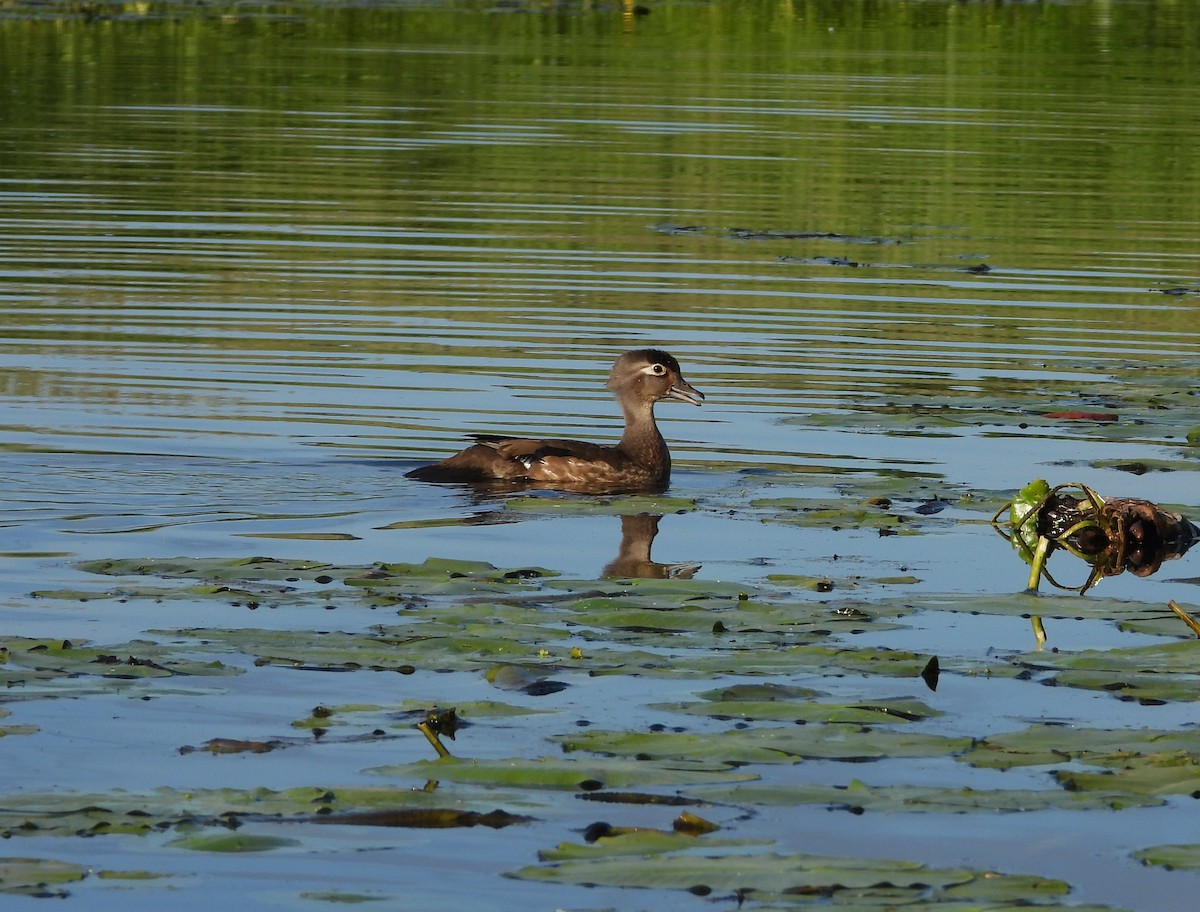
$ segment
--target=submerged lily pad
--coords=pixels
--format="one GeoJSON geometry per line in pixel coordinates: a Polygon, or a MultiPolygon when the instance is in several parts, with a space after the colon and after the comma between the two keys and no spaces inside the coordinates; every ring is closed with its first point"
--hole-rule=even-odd
{"type": "Polygon", "coordinates": [[[238,854],[271,851],[276,849],[297,847],[302,844],[299,840],[258,834],[238,833],[225,834],[201,835],[183,837],[167,843],[168,847],[180,848],[196,851],[238,854]]]}

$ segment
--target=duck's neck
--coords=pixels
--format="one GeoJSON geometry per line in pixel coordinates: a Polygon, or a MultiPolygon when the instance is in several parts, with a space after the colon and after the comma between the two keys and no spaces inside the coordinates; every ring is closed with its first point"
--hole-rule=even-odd
{"type": "Polygon", "coordinates": [[[670,471],[670,456],[665,442],[656,425],[652,404],[636,404],[622,403],[625,420],[625,430],[618,448],[638,465],[650,469],[657,477],[665,477],[670,471]]]}

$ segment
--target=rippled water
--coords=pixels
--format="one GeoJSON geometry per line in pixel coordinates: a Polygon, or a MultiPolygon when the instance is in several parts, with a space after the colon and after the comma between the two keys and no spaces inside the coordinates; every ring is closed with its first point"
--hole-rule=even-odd
{"type": "MultiPolygon", "coordinates": [[[[466,433],[504,431],[611,441],[621,429],[603,380],[620,351],[651,345],[669,349],[708,398],[703,409],[658,408],[677,466],[670,494],[698,501],[696,511],[664,518],[655,557],[703,564],[699,578],[754,582],[768,572],[834,574],[834,554],[874,576],[913,573],[912,592],[1013,592],[1026,572],[984,522],[996,504],[1038,475],[1159,501],[1195,515],[1195,377],[1200,299],[1200,124],[1194,114],[1197,25],[1177,4],[762,3],[668,4],[650,9],[445,6],[191,10],[182,5],[0,5],[0,473],[7,623],[58,629],[20,598],[36,583],[71,579],[77,558],[261,553],[360,562],[458,556],[594,576],[615,556],[621,533],[615,517],[503,515],[504,499],[406,481],[403,471],[458,449],[466,433]],[[782,524],[754,504],[774,497],[889,497],[908,507],[938,495],[956,504],[913,537],[782,524]],[[1071,412],[1114,414],[1118,421],[1071,420],[1071,412]]],[[[1107,580],[1104,594],[1156,602],[1189,598],[1187,557],[1164,580],[1107,580]]],[[[89,629],[120,636],[139,619],[89,619],[89,629]]]]}

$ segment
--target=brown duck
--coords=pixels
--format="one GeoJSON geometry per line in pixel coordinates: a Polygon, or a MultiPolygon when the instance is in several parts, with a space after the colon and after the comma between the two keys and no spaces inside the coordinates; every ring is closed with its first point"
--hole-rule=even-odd
{"type": "Polygon", "coordinates": [[[464,450],[436,464],[424,466],[407,473],[408,477],[433,482],[478,482],[501,481],[529,483],[538,487],[605,492],[659,489],[668,483],[671,466],[670,452],[656,425],[653,409],[656,402],[672,398],[700,406],[705,397],[684,379],[678,362],[672,355],[658,349],[643,349],[626,353],[615,362],[606,385],[615,393],[624,414],[625,426],[623,437],[614,447],[572,440],[518,438],[493,435],[470,435],[476,442],[464,450]]]}

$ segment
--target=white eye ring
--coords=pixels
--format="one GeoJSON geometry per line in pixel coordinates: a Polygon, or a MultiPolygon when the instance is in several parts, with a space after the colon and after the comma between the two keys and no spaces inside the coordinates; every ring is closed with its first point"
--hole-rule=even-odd
{"type": "Polygon", "coordinates": [[[649,366],[648,370],[655,375],[659,375],[660,376],[666,373],[666,368],[662,364],[656,363],[649,366]]]}

